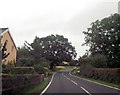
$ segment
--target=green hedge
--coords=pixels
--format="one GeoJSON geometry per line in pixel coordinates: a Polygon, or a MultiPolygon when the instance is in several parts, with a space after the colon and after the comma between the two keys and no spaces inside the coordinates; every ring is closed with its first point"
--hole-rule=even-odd
{"type": "Polygon", "coordinates": [[[21,75],[23,74],[17,75],[13,75],[3,74],[2,77],[2,85],[3,93],[8,93],[8,95],[10,90],[12,93],[15,93],[29,86],[37,85],[43,81],[45,76],[44,75],[34,74],[35,75],[29,74],[25,74],[21,75]]]}
{"type": "Polygon", "coordinates": [[[15,68],[11,69],[11,74],[34,74],[35,72],[34,68],[32,67],[13,67],[15,68]]]}
{"type": "Polygon", "coordinates": [[[97,79],[112,83],[116,83],[116,84],[120,83],[120,68],[113,68],[115,69],[107,68],[94,68],[90,67],[92,68],[80,68],[80,74],[83,76],[89,77],[90,78],[97,79]]]}

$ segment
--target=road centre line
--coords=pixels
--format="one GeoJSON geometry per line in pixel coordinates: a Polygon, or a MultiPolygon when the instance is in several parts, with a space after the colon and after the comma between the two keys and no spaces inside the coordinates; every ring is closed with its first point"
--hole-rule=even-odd
{"type": "Polygon", "coordinates": [[[63,76],[72,82],[76,85],[79,85],[77,83],[64,75],[63,76]]]}
{"type": "Polygon", "coordinates": [[[85,91],[87,94],[92,95],[92,94],[88,92],[85,88],[81,87],[81,89],[85,91]]]}
{"type": "Polygon", "coordinates": [[[90,82],[93,83],[104,86],[110,88],[117,90],[119,90],[120,92],[120,89],[119,88],[113,87],[103,84],[93,81],[86,79],[81,78],[73,75],[69,72],[69,76],[70,75],[79,79],[85,80],[90,82]]]}
{"type": "Polygon", "coordinates": [[[74,84],[79,85],[77,83],[72,80],[71,80],[74,84]]]}
{"type": "MultiPolygon", "coordinates": [[[[55,74],[55,72],[52,76],[51,80],[47,86],[41,93],[40,95],[43,95],[47,89],[48,89],[52,82],[54,78],[55,74]]],[[[62,76],[63,76],[75,84],[78,85],[78,84],[69,78],[64,75],[63,74],[62,72],[62,76]]],[[[87,94],[91,95],[93,95],[89,93],[85,88],[81,87],[81,89],[83,89],[87,94]]]]}
{"type": "MultiPolygon", "coordinates": [[[[83,90],[87,93],[87,94],[92,95],[91,93],[84,88],[83,87],[79,87],[83,90]]],[[[78,86],[78,84],[69,78],[64,75],[63,76],[72,82],[76,85],[78,86]]]]}

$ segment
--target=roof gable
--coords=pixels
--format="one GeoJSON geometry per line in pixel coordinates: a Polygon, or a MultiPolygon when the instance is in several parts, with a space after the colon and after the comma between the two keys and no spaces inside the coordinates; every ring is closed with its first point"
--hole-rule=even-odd
{"type": "Polygon", "coordinates": [[[16,46],[12,37],[10,33],[8,28],[0,28],[0,36],[4,35],[4,33],[8,32],[9,35],[11,40],[12,40],[12,41],[14,45],[16,50],[17,50],[16,46]]]}

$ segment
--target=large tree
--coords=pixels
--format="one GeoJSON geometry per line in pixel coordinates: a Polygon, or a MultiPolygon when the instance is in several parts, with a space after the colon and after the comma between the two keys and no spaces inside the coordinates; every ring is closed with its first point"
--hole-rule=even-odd
{"type": "Polygon", "coordinates": [[[99,53],[99,54],[103,54],[107,56],[108,62],[108,66],[111,67],[120,67],[120,16],[119,14],[115,14],[108,17],[107,17],[101,20],[98,20],[92,23],[90,28],[87,29],[89,30],[83,32],[85,35],[85,44],[90,46],[89,52],[90,51],[92,55],[95,55],[99,53]]]}
{"type": "Polygon", "coordinates": [[[68,42],[68,39],[63,37],[64,36],[58,35],[52,35],[45,37],[41,38],[37,37],[34,39],[33,43],[29,44],[27,41],[25,44],[26,48],[27,46],[28,51],[29,51],[34,54],[35,59],[39,59],[40,57],[44,57],[49,60],[51,61],[50,68],[52,69],[55,64],[59,64],[61,62],[66,61],[70,61],[76,57],[76,54],[75,47],[72,46],[70,42],[68,42]]]}

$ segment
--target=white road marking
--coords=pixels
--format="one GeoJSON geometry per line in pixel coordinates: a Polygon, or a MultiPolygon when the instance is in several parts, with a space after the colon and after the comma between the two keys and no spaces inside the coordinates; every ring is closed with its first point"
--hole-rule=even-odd
{"type": "Polygon", "coordinates": [[[40,95],[44,94],[47,89],[48,89],[52,82],[55,75],[55,72],[52,76],[51,80],[47,86],[41,93],[40,95]]]}
{"type": "Polygon", "coordinates": [[[93,95],[89,93],[85,88],[81,87],[81,89],[82,89],[87,93],[90,95],[93,95]]]}
{"type": "Polygon", "coordinates": [[[104,86],[110,88],[117,90],[120,90],[119,88],[113,87],[103,84],[96,82],[86,79],[81,78],[73,75],[69,72],[70,75],[77,78],[91,82],[96,84],[104,86]]]}
{"type": "Polygon", "coordinates": [[[72,80],[71,80],[74,84],[79,85],[77,83],[72,80]]]}
{"type": "Polygon", "coordinates": [[[76,85],[79,85],[77,83],[64,75],[64,77],[71,81],[72,82],[76,85]]]}
{"type": "MultiPolygon", "coordinates": [[[[78,85],[76,82],[67,77],[68,76],[63,75],[63,76],[72,82],[76,85],[78,85]]],[[[86,88],[81,87],[82,91],[83,89],[87,94],[92,95],[90,92],[85,89],[86,88]]]]}

